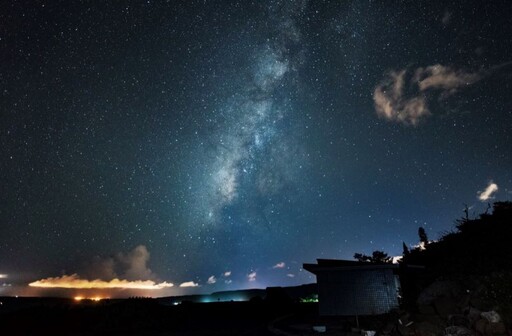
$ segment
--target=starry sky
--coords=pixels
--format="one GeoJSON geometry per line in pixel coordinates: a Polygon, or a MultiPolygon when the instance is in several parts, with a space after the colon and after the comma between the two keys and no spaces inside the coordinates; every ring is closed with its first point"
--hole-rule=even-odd
{"type": "Polygon", "coordinates": [[[417,228],[422,225],[432,240],[450,229],[466,204],[474,215],[485,210],[488,202],[512,199],[512,4],[507,1],[373,1],[212,1],[2,1],[0,8],[0,295],[48,295],[52,290],[27,286],[36,283],[75,283],[99,280],[108,289],[114,278],[123,283],[150,281],[154,296],[315,282],[315,278],[300,266],[317,258],[351,258],[355,252],[370,253],[377,248],[395,256],[402,253],[402,241],[411,246],[418,244],[417,228]]]}

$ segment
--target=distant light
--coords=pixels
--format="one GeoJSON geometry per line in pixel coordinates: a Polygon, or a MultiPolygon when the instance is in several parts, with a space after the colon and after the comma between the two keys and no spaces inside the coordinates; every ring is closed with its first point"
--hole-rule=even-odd
{"type": "Polygon", "coordinates": [[[0,274],[0,278],[7,278],[7,274],[0,274]]]}
{"type": "Polygon", "coordinates": [[[78,302],[85,300],[88,300],[96,302],[100,301],[106,298],[98,297],[93,297],[89,298],[81,296],[75,296],[73,299],[78,302]]]}
{"type": "Polygon", "coordinates": [[[300,302],[303,303],[317,303],[319,302],[317,293],[304,298],[300,298],[300,302]]]}

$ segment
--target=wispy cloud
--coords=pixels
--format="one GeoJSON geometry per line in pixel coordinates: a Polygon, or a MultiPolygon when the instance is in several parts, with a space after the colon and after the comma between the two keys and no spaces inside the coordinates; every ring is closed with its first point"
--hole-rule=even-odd
{"type": "Polygon", "coordinates": [[[88,264],[84,272],[79,272],[86,278],[110,279],[117,278],[121,278],[130,280],[147,279],[155,280],[157,277],[148,266],[150,254],[145,245],[139,245],[132,250],[126,253],[119,252],[113,256],[105,258],[96,257],[92,262],[88,264]]]}
{"type": "Polygon", "coordinates": [[[208,284],[215,284],[217,281],[216,277],[213,275],[209,277],[207,281],[208,284]]]}
{"type": "Polygon", "coordinates": [[[447,66],[436,64],[438,65],[429,66],[425,68],[418,68],[415,72],[414,76],[412,80],[418,84],[420,91],[424,91],[431,88],[436,89],[448,90],[448,93],[452,93],[461,88],[472,84],[482,79],[482,73],[468,73],[460,70],[456,70],[447,66]]]}
{"type": "Polygon", "coordinates": [[[254,271],[250,273],[247,276],[247,278],[249,282],[253,282],[256,281],[257,274],[258,273],[254,271]]]}
{"type": "Polygon", "coordinates": [[[184,282],[179,285],[179,287],[183,288],[194,287],[199,287],[199,284],[192,281],[187,281],[189,282],[184,282]]]}
{"type": "Polygon", "coordinates": [[[115,288],[130,289],[135,289],[156,290],[166,288],[173,287],[172,283],[165,282],[157,283],[151,280],[140,280],[132,281],[121,279],[113,279],[109,281],[106,281],[98,279],[93,280],[81,279],[76,273],[71,275],[66,275],[59,277],[51,277],[30,283],[29,286],[43,288],[64,288],[87,289],[111,289],[115,288]]]}
{"type": "Polygon", "coordinates": [[[432,114],[428,106],[428,98],[433,95],[438,94],[440,98],[444,98],[467,86],[471,85],[483,78],[484,72],[479,72],[471,73],[438,64],[430,66],[418,68],[410,73],[406,69],[398,71],[390,71],[382,81],[375,87],[373,96],[375,108],[378,115],[388,120],[404,124],[416,126],[422,119],[432,114]]]}
{"type": "Polygon", "coordinates": [[[274,269],[281,269],[285,267],[286,266],[285,262],[279,262],[272,267],[274,269]]]}
{"type": "Polygon", "coordinates": [[[424,96],[408,98],[404,97],[404,89],[403,89],[406,72],[406,70],[398,72],[390,72],[387,78],[375,88],[373,98],[377,114],[382,117],[389,120],[406,124],[417,125],[421,118],[430,114],[424,96]]]}
{"type": "Polygon", "coordinates": [[[285,276],[292,278],[296,277],[295,276],[294,274],[290,273],[289,273],[285,276]]]}
{"type": "Polygon", "coordinates": [[[478,193],[478,199],[481,201],[486,201],[493,198],[493,196],[498,190],[498,186],[497,184],[490,181],[488,185],[484,191],[478,193]]]}
{"type": "Polygon", "coordinates": [[[226,277],[230,277],[232,273],[231,271],[227,271],[223,273],[223,276],[226,277]]]}

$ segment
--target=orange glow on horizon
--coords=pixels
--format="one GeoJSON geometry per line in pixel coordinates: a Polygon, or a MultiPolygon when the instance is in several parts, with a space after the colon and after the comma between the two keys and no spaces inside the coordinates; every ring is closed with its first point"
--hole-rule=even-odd
{"type": "Polygon", "coordinates": [[[97,296],[88,298],[81,296],[75,296],[73,299],[78,302],[85,300],[88,300],[96,302],[100,301],[104,299],[108,299],[109,298],[105,298],[97,296]]]}
{"type": "Polygon", "coordinates": [[[65,275],[61,277],[51,277],[33,282],[29,284],[30,287],[49,288],[64,288],[87,289],[112,289],[116,288],[121,289],[133,289],[156,290],[173,287],[172,283],[165,282],[157,283],[151,280],[138,280],[132,281],[116,278],[110,281],[106,281],[98,279],[92,280],[81,279],[76,273],[71,275],[65,275]]]}

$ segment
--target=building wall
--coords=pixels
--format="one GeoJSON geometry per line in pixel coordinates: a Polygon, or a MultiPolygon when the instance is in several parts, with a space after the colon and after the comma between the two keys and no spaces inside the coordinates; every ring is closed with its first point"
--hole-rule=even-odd
{"type": "Polygon", "coordinates": [[[398,299],[399,283],[398,276],[394,275],[392,269],[378,269],[374,270],[342,270],[325,271],[317,273],[317,281],[319,289],[319,307],[321,315],[370,315],[388,313],[391,309],[398,308],[399,303],[398,299]]]}

